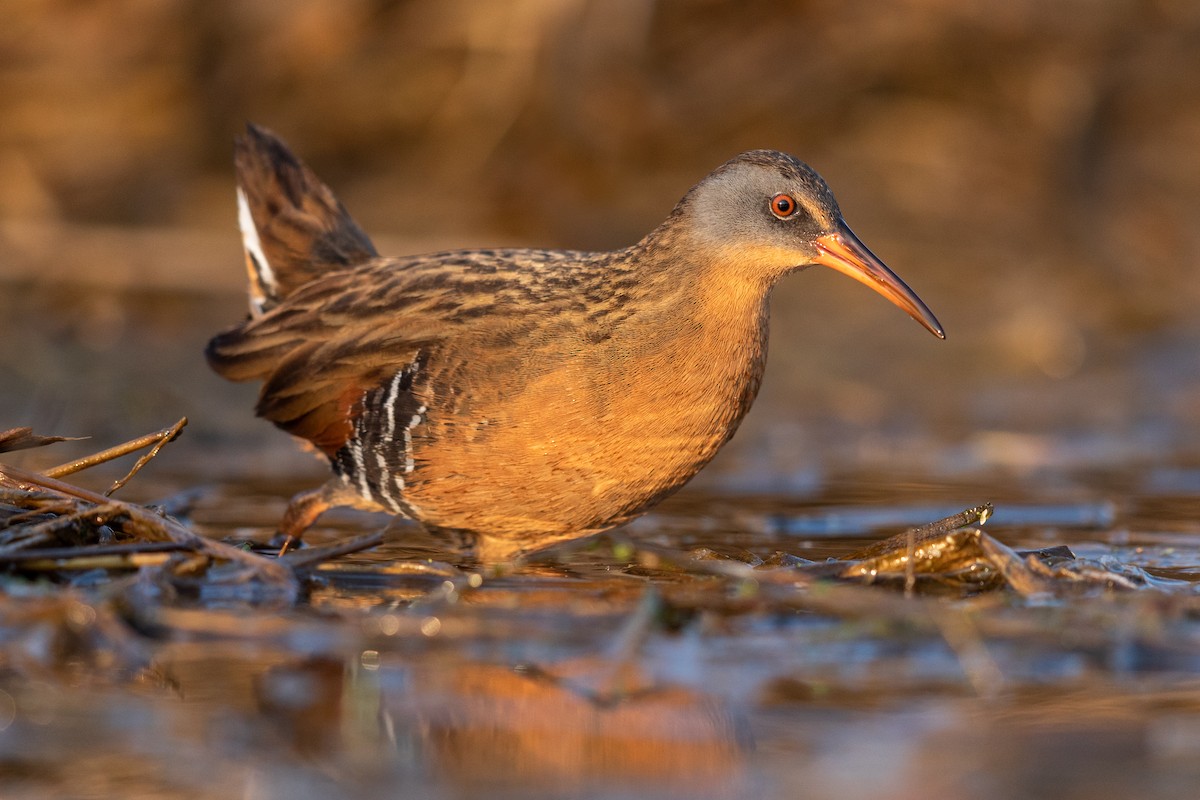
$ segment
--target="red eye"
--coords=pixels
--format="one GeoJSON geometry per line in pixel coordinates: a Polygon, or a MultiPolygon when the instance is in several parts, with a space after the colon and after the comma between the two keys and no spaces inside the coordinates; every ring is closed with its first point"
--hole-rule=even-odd
{"type": "Polygon", "coordinates": [[[770,207],[773,214],[780,218],[784,218],[789,217],[794,214],[797,209],[797,204],[793,197],[787,194],[781,193],[774,196],[771,200],[770,207]]]}

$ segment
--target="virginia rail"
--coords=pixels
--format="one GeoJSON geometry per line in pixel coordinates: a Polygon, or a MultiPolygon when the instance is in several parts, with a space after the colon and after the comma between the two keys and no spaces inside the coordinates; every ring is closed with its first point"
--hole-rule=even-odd
{"type": "Polygon", "coordinates": [[[878,291],[941,339],[945,335],[931,311],[849,230],[827,185],[811,168],[787,154],[759,149],[733,157],[688,191],[663,223],[629,248],[606,252],[523,249],[466,250],[384,259],[331,191],[274,134],[251,124],[236,146],[239,215],[250,282],[251,317],[211,340],[206,353],[212,368],[230,380],[263,380],[256,413],[318,448],[330,461],[335,477],[321,487],[295,496],[284,515],[280,532],[294,542],[328,507],[347,505],[405,515],[433,531],[474,543],[480,559],[493,562],[609,528],[640,514],[694,476],[732,435],[758,392],[766,355],[769,290],[785,274],[817,264],[834,268],[878,291]]]}

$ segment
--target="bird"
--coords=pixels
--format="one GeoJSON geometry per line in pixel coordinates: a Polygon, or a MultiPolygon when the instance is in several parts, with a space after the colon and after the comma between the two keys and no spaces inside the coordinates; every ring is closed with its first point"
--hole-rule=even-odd
{"type": "Polygon", "coordinates": [[[850,230],[828,185],[810,166],[783,152],[756,149],[730,158],[686,192],[664,221],[638,242],[617,250],[475,249],[383,258],[334,193],[271,130],[249,123],[235,144],[238,216],[249,282],[250,310],[245,321],[215,336],[206,347],[207,361],[218,374],[234,381],[261,380],[256,414],[309,444],[329,461],[333,477],[289,501],[278,534],[292,544],[330,507],[347,506],[407,516],[451,546],[470,549],[485,563],[505,563],[561,542],[586,537],[630,521],[684,485],[730,440],[758,393],[766,362],[769,294],[781,277],[817,264],[832,268],[880,293],[940,339],[946,335],[930,309],[850,230]]]}

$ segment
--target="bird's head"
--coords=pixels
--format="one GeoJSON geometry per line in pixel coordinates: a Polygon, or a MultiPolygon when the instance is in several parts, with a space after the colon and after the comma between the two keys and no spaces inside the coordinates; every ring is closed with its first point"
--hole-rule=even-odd
{"type": "Polygon", "coordinates": [[[785,273],[815,265],[829,266],[876,290],[941,339],[945,336],[937,319],[913,291],[860,241],[843,220],[837,201],[823,179],[805,163],[778,151],[759,150],[743,153],[719,167],[686,195],[672,216],[705,251],[719,254],[721,262],[733,264],[750,278],[771,283],[785,273]]]}

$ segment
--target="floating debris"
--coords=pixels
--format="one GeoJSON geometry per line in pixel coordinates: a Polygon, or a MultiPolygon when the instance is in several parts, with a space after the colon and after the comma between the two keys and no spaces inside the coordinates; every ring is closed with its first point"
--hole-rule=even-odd
{"type": "MultiPolygon", "coordinates": [[[[225,598],[249,602],[292,603],[301,597],[303,575],[338,556],[375,546],[382,541],[382,534],[372,534],[324,548],[313,548],[284,559],[267,558],[248,549],[197,534],[159,508],[141,506],[110,497],[153,459],[163,446],[177,438],[187,422],[186,417],[170,427],[40,473],[0,463],[0,569],[14,575],[36,574],[69,584],[75,575],[101,570],[111,573],[156,570],[155,577],[176,595],[193,596],[220,594],[225,598]],[[60,478],[147,448],[147,452],[103,495],[63,482],[60,478]]],[[[39,436],[26,427],[0,432],[0,452],[43,446],[63,441],[66,437],[39,436]]]]}

